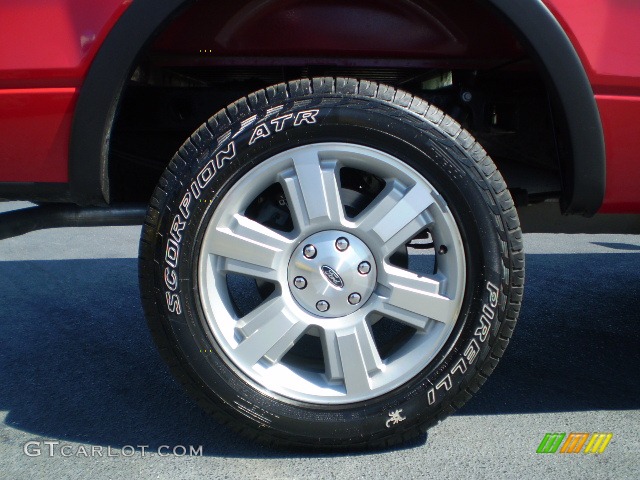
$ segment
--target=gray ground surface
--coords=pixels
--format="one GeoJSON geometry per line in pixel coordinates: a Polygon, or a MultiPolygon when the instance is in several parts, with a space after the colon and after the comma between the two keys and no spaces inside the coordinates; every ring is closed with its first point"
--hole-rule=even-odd
{"type": "MultiPolygon", "coordinates": [[[[0,242],[0,478],[221,478],[299,479],[332,478],[640,478],[640,311],[640,235],[526,235],[527,283],[525,303],[517,330],[503,361],[475,399],[454,416],[429,431],[428,436],[402,449],[360,454],[319,454],[270,450],[247,442],[203,415],[172,380],[154,348],[145,325],[138,296],[136,263],[138,227],[49,230],[0,242]],[[603,455],[539,455],[534,452],[546,432],[614,432],[613,440],[603,455]],[[159,456],[156,450],[161,446],[203,445],[203,456],[159,456]],[[40,456],[30,457],[22,452],[27,441],[58,441],[51,458],[45,445],[40,456]],[[103,447],[103,456],[83,458],[81,448],[103,447]],[[129,459],[127,446],[148,445],[144,458],[139,449],[129,459]],[[58,447],[65,444],[74,456],[63,458],[58,447]],[[107,457],[107,446],[116,457],[107,457]]],[[[0,210],[16,206],[4,204],[0,210]]]]}

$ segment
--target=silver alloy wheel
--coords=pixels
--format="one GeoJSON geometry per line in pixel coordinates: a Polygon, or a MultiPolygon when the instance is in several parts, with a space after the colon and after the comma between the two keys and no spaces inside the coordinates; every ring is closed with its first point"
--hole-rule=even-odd
{"type": "Polygon", "coordinates": [[[312,404],[346,404],[374,398],[393,390],[417,375],[438,353],[453,330],[461,308],[465,281],[465,256],[460,232],[445,202],[431,184],[406,163],[379,150],[348,143],[316,143],[284,151],[251,169],[226,193],[210,220],[202,240],[197,276],[200,297],[208,329],[232,367],[266,391],[312,404]],[[373,174],[384,181],[384,187],[369,204],[352,218],[345,214],[339,170],[347,167],[373,174]],[[260,194],[277,182],[283,189],[293,223],[292,231],[276,231],[246,216],[245,211],[260,194]],[[418,272],[392,264],[391,256],[427,228],[438,253],[433,273],[418,272]],[[235,273],[275,285],[272,293],[251,311],[241,316],[234,306],[226,276],[235,273]],[[410,337],[382,357],[371,327],[383,317],[416,330],[410,337]],[[318,370],[286,360],[286,354],[307,334],[320,337],[324,368],[318,370]]]}

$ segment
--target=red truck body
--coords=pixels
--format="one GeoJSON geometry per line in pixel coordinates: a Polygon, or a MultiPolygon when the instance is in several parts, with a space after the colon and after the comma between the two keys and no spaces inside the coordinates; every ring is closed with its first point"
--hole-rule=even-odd
{"type": "MultiPolygon", "coordinates": [[[[0,6],[0,182],[40,183],[65,183],[69,181],[69,147],[76,103],[88,71],[103,42],[120,17],[132,4],[132,0],[66,0],[36,1],[8,0],[0,6]]],[[[216,23],[216,18],[202,16],[219,8],[211,3],[197,6],[169,27],[156,42],[156,50],[162,53],[190,53],[201,63],[203,53],[216,48],[221,61],[241,58],[258,63],[260,58],[294,59],[302,55],[341,58],[347,63],[361,59],[384,58],[386,62],[400,61],[420,63],[422,48],[430,48],[429,62],[436,64],[481,58],[483,51],[491,49],[491,55],[509,57],[517,54],[518,46],[504,42],[503,33],[495,30],[490,38],[481,31],[475,37],[447,29],[432,18],[433,29],[426,35],[420,29],[423,24],[412,11],[400,16],[383,2],[355,2],[346,7],[334,1],[302,3],[290,2],[288,8],[268,8],[273,2],[266,2],[261,11],[237,15],[224,26],[226,30],[215,39],[203,38],[202,28],[189,35],[183,27],[198,18],[216,23]],[[381,53],[370,44],[371,28],[383,24],[403,33],[385,43],[387,50],[381,53]],[[325,18],[315,30],[306,29],[311,18],[325,18]],[[353,23],[356,18],[366,18],[359,30],[353,23]],[[457,35],[454,42],[440,41],[447,35],[457,35]],[[339,32],[350,40],[346,51],[339,32]],[[295,44],[286,40],[296,37],[295,44]],[[444,46],[438,51],[438,41],[444,46]]],[[[593,0],[587,8],[582,0],[546,0],[546,4],[568,35],[581,60],[593,89],[603,127],[606,150],[606,191],[600,212],[640,212],[640,170],[639,166],[640,137],[637,133],[637,120],[640,114],[640,5],[631,1],[593,0]]],[[[477,19],[482,12],[475,12],[470,18],[477,19]]]]}

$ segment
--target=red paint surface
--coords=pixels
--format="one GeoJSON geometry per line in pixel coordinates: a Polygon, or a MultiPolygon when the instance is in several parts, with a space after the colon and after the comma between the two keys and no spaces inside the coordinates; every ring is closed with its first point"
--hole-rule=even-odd
{"type": "Polygon", "coordinates": [[[46,89],[0,90],[0,181],[9,182],[68,182],[68,161],[69,135],[77,93],[77,88],[56,88],[46,89]]]}
{"type": "Polygon", "coordinates": [[[640,98],[601,95],[596,96],[602,120],[605,137],[607,157],[607,173],[605,199],[601,213],[640,213],[640,98]]]}
{"type": "Polygon", "coordinates": [[[132,0],[1,0],[0,5],[0,88],[19,88],[68,87],[80,85],[100,45],[111,28],[132,0]]]}
{"type": "Polygon", "coordinates": [[[544,0],[564,28],[581,58],[595,93],[603,125],[607,158],[607,172],[605,197],[601,213],[640,213],[640,1],[636,0],[544,0]]]}
{"type": "Polygon", "coordinates": [[[68,150],[73,110],[80,86],[100,45],[113,25],[132,0],[1,0],[0,5],[0,182],[68,182],[68,150]]]}
{"type": "Polygon", "coordinates": [[[544,0],[566,31],[581,58],[596,94],[640,96],[640,0],[544,0]]]}

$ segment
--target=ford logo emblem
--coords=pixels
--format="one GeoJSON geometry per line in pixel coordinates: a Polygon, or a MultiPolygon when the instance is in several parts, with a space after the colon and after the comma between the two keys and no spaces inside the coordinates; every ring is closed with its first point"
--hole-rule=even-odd
{"type": "Polygon", "coordinates": [[[320,268],[323,274],[330,283],[334,286],[338,288],[344,288],[344,283],[342,279],[338,273],[334,269],[327,265],[324,265],[320,268]]]}

